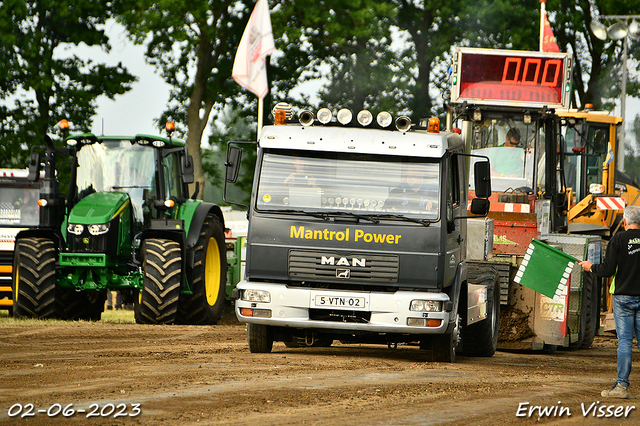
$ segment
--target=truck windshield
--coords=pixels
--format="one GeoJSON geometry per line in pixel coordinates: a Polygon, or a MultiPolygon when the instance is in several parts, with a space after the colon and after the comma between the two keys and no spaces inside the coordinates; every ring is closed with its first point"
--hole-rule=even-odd
{"type": "Polygon", "coordinates": [[[39,207],[37,203],[40,191],[39,184],[26,184],[4,183],[0,182],[0,213],[0,225],[23,226],[33,226],[38,225],[39,221],[38,217],[39,207]]]}
{"type": "Polygon", "coordinates": [[[439,164],[436,160],[415,159],[338,153],[322,153],[314,152],[313,158],[304,151],[283,153],[267,152],[264,156],[259,176],[256,206],[257,210],[298,210],[316,212],[346,211],[373,214],[380,212],[393,212],[397,214],[415,214],[425,218],[434,219],[438,217],[440,171],[439,164]]]}
{"type": "Polygon", "coordinates": [[[93,192],[114,191],[127,192],[131,199],[137,221],[142,221],[143,202],[145,197],[145,192],[155,192],[154,178],[155,174],[155,149],[131,143],[127,140],[110,140],[83,146],[77,153],[78,164],[76,181],[78,193],[78,201],[93,192]]]}

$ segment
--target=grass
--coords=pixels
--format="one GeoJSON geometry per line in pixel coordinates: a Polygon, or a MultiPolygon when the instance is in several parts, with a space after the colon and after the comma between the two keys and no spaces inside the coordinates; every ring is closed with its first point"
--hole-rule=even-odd
{"type": "MultiPolygon", "coordinates": [[[[51,325],[62,325],[72,323],[79,323],[89,324],[92,322],[84,321],[77,321],[49,320],[45,320],[26,318],[12,318],[7,310],[0,310],[0,327],[20,326],[51,325]]],[[[134,316],[134,312],[131,310],[105,310],[102,315],[100,323],[122,324],[131,323],[135,323],[134,316]]]]}

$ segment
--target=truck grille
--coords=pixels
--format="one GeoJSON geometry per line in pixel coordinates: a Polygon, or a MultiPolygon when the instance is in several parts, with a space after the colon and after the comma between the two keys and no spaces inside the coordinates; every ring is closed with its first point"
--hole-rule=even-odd
{"type": "Polygon", "coordinates": [[[288,273],[290,277],[301,279],[353,283],[363,282],[368,283],[379,283],[384,284],[398,282],[399,259],[397,255],[385,255],[365,253],[352,253],[324,252],[301,250],[289,250],[288,273]]]}

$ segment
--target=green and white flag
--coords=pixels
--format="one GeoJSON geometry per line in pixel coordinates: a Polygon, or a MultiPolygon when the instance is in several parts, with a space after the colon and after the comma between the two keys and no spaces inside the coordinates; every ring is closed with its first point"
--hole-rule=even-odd
{"type": "Polygon", "coordinates": [[[544,243],[533,238],[513,281],[553,299],[561,295],[567,284],[568,286],[568,280],[575,264],[576,259],[571,256],[544,243]]]}

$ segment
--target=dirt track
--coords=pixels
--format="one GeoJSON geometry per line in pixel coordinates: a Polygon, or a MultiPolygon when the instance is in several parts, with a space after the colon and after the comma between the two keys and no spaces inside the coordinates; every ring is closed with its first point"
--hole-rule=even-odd
{"type": "Polygon", "coordinates": [[[481,425],[550,423],[575,424],[640,424],[640,377],[637,358],[632,378],[632,397],[627,400],[602,400],[600,391],[611,384],[615,376],[615,338],[608,336],[597,337],[592,349],[573,352],[560,351],[553,355],[526,353],[499,352],[492,358],[459,357],[455,364],[424,363],[417,347],[401,346],[394,350],[385,347],[335,344],[330,348],[290,349],[277,342],[271,354],[249,354],[244,326],[230,319],[211,327],[183,326],[152,326],[101,322],[97,323],[25,322],[5,318],[0,324],[0,375],[0,424],[95,424],[174,425],[207,424],[274,425],[297,424],[376,425],[481,425]],[[582,415],[581,403],[587,408],[596,401],[616,407],[629,407],[628,416],[604,418],[582,415]],[[563,407],[563,416],[526,417],[530,406],[563,407]],[[86,411],[68,416],[49,417],[45,410],[58,411],[56,404],[86,411]],[[33,418],[9,417],[10,408],[13,414],[28,411],[30,402],[38,411],[33,418]],[[134,417],[115,417],[109,413],[112,407],[124,414],[134,414],[134,404],[139,404],[141,413],[134,417]],[[87,419],[93,409],[99,416],[87,419]]]}

